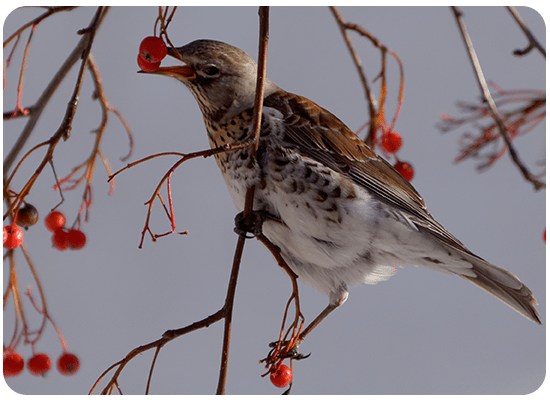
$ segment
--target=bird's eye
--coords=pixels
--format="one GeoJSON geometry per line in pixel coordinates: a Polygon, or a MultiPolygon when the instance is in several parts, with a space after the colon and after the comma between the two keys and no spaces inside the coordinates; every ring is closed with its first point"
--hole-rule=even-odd
{"type": "Polygon", "coordinates": [[[203,71],[206,75],[213,76],[219,73],[219,69],[217,67],[213,66],[209,66],[205,68],[204,67],[203,71]]]}

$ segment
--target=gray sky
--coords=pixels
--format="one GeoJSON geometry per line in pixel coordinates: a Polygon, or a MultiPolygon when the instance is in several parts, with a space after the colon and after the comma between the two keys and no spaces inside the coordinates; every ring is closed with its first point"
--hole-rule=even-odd
{"type": "MultiPolygon", "coordinates": [[[[172,235],[153,243],[147,237],[142,250],[137,248],[146,216],[146,202],[176,157],[148,161],[117,176],[115,193],[109,197],[105,169],[98,163],[89,222],[81,227],[89,240],[84,250],[61,252],[51,248],[50,235],[41,222],[25,234],[25,241],[44,287],[49,311],[72,351],[80,357],[82,367],[77,375],[66,378],[53,369],[44,380],[26,372],[7,381],[13,390],[27,394],[84,394],[107,367],[124,357],[132,348],[158,339],[165,330],[185,326],[217,311],[223,304],[236,238],[233,232],[234,207],[213,159],[197,159],[184,164],[172,176],[172,192],[178,231],[190,230],[187,236],[172,235]]],[[[545,378],[545,328],[530,322],[488,294],[458,277],[415,268],[404,268],[388,281],[374,286],[351,287],[349,300],[309,336],[299,350],[312,357],[295,363],[293,394],[523,394],[535,391],[545,378]]],[[[460,137],[470,126],[442,135],[436,127],[442,111],[459,117],[456,101],[477,101],[479,92],[450,8],[376,8],[341,8],[344,17],[363,26],[401,57],[405,70],[405,99],[395,129],[402,134],[404,145],[398,156],[414,165],[416,175],[412,183],[423,196],[432,215],[474,253],[516,274],[534,292],[543,324],[546,320],[545,249],[541,234],[545,228],[545,191],[535,193],[506,155],[489,171],[478,174],[472,161],[454,165],[460,137]]],[[[137,74],[136,53],[141,39],[152,34],[157,8],[112,8],[91,49],[99,67],[109,102],[121,112],[133,131],[135,143],[132,161],[162,151],[194,152],[208,146],[200,112],[190,93],[174,79],[137,74]]],[[[368,119],[363,91],[335,22],[326,7],[273,7],[271,11],[268,71],[271,80],[284,89],[310,98],[342,119],[354,131],[368,119]]],[[[291,292],[290,281],[258,242],[247,241],[236,295],[227,387],[227,394],[278,394],[283,391],[272,386],[258,361],[267,355],[268,343],[277,339],[284,307],[291,292]]],[[[505,8],[465,8],[464,17],[487,78],[505,89],[544,89],[545,61],[536,51],[520,59],[510,54],[528,42],[505,8]]],[[[151,388],[152,394],[213,394],[216,388],[222,336],[222,322],[167,344],[158,357],[151,388]]],[[[169,29],[171,40],[179,46],[201,37],[226,41],[257,57],[257,8],[180,7],[169,29]]],[[[96,9],[86,8],[53,17],[37,27],[30,49],[22,103],[30,106],[79,39],[74,32],[88,25],[96,9]]],[[[100,115],[98,103],[90,101],[92,86],[87,75],[70,140],[59,145],[53,158],[58,176],[65,176],[88,156],[100,115]]],[[[26,149],[50,137],[58,127],[74,84],[76,68],[67,78],[42,117],[26,149]]],[[[120,123],[111,114],[101,149],[116,171],[126,164],[119,159],[127,153],[127,137],[120,123]]],[[[143,394],[153,351],[134,358],[118,380],[124,394],[143,394]]],[[[545,124],[515,142],[522,158],[536,174],[543,170],[534,163],[545,159],[545,124]]],[[[28,197],[43,217],[59,202],[50,170],[45,171],[28,197]]],[[[308,323],[326,306],[328,299],[308,286],[300,285],[302,311],[308,323]]],[[[4,111],[13,109],[20,62],[26,35],[5,78],[4,111]]],[[[371,82],[380,70],[379,53],[367,42],[352,34],[371,82]]],[[[62,350],[50,325],[35,348],[56,360],[62,350]]],[[[540,41],[545,45],[545,25],[540,15],[530,8],[517,9],[540,41]]],[[[4,38],[40,11],[19,8],[4,22],[4,38]]],[[[67,193],[61,209],[72,224],[77,214],[83,187],[67,193]]],[[[29,178],[44,153],[38,152],[24,164],[12,187],[16,190],[29,178]]],[[[3,141],[5,154],[22,128],[24,120],[4,122],[3,141]]],[[[389,58],[389,113],[395,109],[398,77],[395,63],[389,58]]],[[[33,283],[20,251],[16,257],[21,290],[33,283]]],[[[158,234],[171,228],[160,207],[155,208],[151,225],[158,234]]],[[[4,312],[4,344],[8,343],[13,329],[12,302],[4,312]]],[[[32,329],[41,322],[26,298],[22,299],[32,329]]],[[[17,347],[26,360],[31,354],[30,345],[17,347]]]]}

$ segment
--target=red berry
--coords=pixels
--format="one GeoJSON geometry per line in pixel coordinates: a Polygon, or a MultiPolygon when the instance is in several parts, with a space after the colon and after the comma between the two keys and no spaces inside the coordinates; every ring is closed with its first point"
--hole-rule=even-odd
{"type": "Polygon", "coordinates": [[[35,225],[38,220],[39,216],[38,212],[34,206],[28,203],[26,203],[24,207],[20,208],[17,214],[16,224],[24,228],[27,228],[33,225],[35,225]]]}
{"type": "Polygon", "coordinates": [[[292,372],[290,368],[284,364],[280,364],[276,370],[270,374],[270,379],[273,385],[280,388],[284,388],[291,382],[292,378],[292,372]]]}
{"type": "Polygon", "coordinates": [[[64,228],[66,221],[65,217],[61,212],[57,211],[51,211],[46,217],[44,221],[46,227],[49,231],[54,232],[60,228],[64,228]]]}
{"type": "Polygon", "coordinates": [[[11,224],[3,227],[3,236],[4,238],[3,243],[3,247],[9,249],[14,249],[20,246],[23,241],[23,233],[20,228],[15,225],[11,224]]]}
{"type": "Polygon", "coordinates": [[[402,139],[400,134],[396,132],[390,131],[384,133],[381,138],[382,146],[385,151],[389,153],[395,153],[401,148],[402,144],[402,139]]]}
{"type": "Polygon", "coordinates": [[[49,357],[45,354],[39,353],[30,358],[27,363],[27,367],[31,374],[38,376],[39,375],[45,376],[46,373],[50,370],[51,366],[51,361],[49,357]]]}
{"type": "MultiPolygon", "coordinates": [[[[166,45],[163,40],[159,37],[153,36],[149,36],[142,40],[139,49],[139,55],[146,61],[150,63],[154,63],[161,62],[163,58],[165,58],[167,54],[167,49],[166,45]]],[[[139,58],[138,61],[139,64],[139,58]]]]}
{"type": "Polygon", "coordinates": [[[86,242],[86,236],[82,231],[73,229],[70,229],[67,233],[67,237],[68,245],[71,249],[75,249],[76,250],[81,249],[85,246],[86,242]]]}
{"type": "Polygon", "coordinates": [[[414,170],[411,164],[404,162],[398,161],[394,166],[394,167],[403,177],[409,181],[413,180],[414,174],[414,170]]]}
{"type": "Polygon", "coordinates": [[[139,68],[145,72],[152,72],[158,69],[161,63],[160,61],[158,62],[151,62],[144,59],[141,54],[137,56],[137,61],[139,68]]]}
{"type": "Polygon", "coordinates": [[[75,374],[79,368],[79,360],[77,356],[73,354],[69,353],[64,353],[57,359],[57,368],[60,373],[67,376],[75,374]]]}
{"type": "Polygon", "coordinates": [[[4,352],[3,357],[3,371],[4,377],[9,377],[16,376],[20,374],[24,368],[24,361],[22,357],[18,353],[4,352]]]}
{"type": "Polygon", "coordinates": [[[68,232],[61,228],[56,230],[52,236],[52,243],[55,248],[61,251],[67,250],[69,247],[68,232]]]}

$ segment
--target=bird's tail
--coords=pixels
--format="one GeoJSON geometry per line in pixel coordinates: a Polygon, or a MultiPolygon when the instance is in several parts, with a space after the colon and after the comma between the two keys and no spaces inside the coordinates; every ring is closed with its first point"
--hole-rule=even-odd
{"type": "Polygon", "coordinates": [[[472,271],[475,272],[476,277],[457,274],[485,290],[493,295],[527,318],[541,325],[541,322],[538,313],[534,306],[538,304],[529,288],[522,283],[515,275],[508,271],[491,264],[482,259],[472,255],[467,255],[468,261],[472,263],[473,267],[472,271]]]}

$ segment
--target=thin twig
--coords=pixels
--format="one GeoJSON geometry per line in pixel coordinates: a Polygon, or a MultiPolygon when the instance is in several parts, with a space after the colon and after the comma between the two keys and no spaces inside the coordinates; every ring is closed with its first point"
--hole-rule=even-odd
{"type": "Polygon", "coordinates": [[[88,39],[81,55],[82,60],[76,84],[71,98],[68,104],[65,116],[61,125],[55,135],[61,134],[65,141],[69,138],[72,127],[72,123],[78,104],[80,91],[84,77],[85,70],[86,70],[92,45],[98,25],[108,12],[109,7],[100,6],[97,10],[93,20],[89,27],[81,30],[77,33],[87,35],[88,39]]]}
{"type": "Polygon", "coordinates": [[[17,97],[16,106],[10,118],[23,115],[24,116],[29,114],[30,110],[21,106],[21,101],[23,80],[27,61],[28,52],[33,35],[37,26],[36,24],[31,27],[28,39],[25,48],[21,65],[21,69],[20,74],[19,81],[17,89],[17,97]]]}
{"type": "Polygon", "coordinates": [[[526,180],[532,183],[535,189],[538,190],[545,187],[545,183],[541,182],[528,170],[520,159],[516,150],[512,145],[511,139],[506,127],[503,122],[492,97],[486,81],[472,42],[467,31],[465,24],[462,17],[462,13],[456,6],[451,7],[466,47],[485,103],[486,102],[490,112],[498,127],[501,135],[508,148],[509,153],[513,161],[520,170],[526,180]]]}
{"type": "Polygon", "coordinates": [[[526,36],[529,42],[528,46],[522,50],[518,49],[513,52],[514,55],[522,56],[528,53],[535,48],[540,51],[544,58],[546,57],[546,53],[544,47],[540,43],[534,36],[521,17],[521,16],[514,6],[507,6],[508,11],[510,12],[512,16],[526,36]]]}
{"type": "Polygon", "coordinates": [[[6,39],[3,43],[4,49],[8,43],[16,37],[18,37],[24,30],[30,26],[39,24],[41,21],[58,12],[67,11],[71,11],[78,6],[58,6],[56,7],[48,7],[47,11],[42,14],[36,18],[30,21],[22,26],[15,32],[6,39]]]}
{"type": "Polygon", "coordinates": [[[91,74],[95,89],[94,92],[94,99],[98,99],[102,109],[102,121],[99,128],[95,131],[99,132],[107,125],[108,113],[109,111],[113,112],[121,122],[127,134],[129,141],[129,153],[120,159],[124,161],[130,158],[133,150],[133,136],[129,127],[122,115],[109,103],[106,97],[98,67],[97,66],[91,54],[90,54],[87,66],[91,74]]]}
{"type": "Polygon", "coordinates": [[[378,128],[377,118],[378,112],[378,103],[371,89],[363,69],[361,61],[355,49],[347,32],[347,26],[348,22],[343,18],[335,6],[330,6],[329,8],[337,22],[357,70],[366,95],[369,112],[369,132],[367,136],[366,143],[372,146],[372,141],[378,128]]]}

